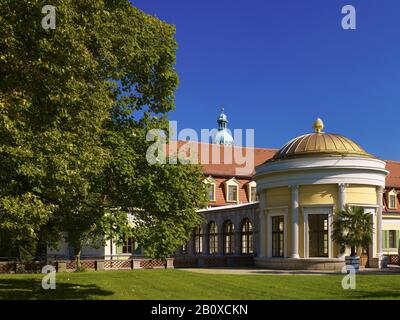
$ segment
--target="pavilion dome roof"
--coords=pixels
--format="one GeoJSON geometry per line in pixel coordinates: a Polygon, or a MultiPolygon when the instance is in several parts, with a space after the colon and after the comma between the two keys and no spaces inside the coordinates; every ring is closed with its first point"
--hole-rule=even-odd
{"type": "Polygon", "coordinates": [[[358,144],[352,140],[339,134],[335,134],[322,132],[324,125],[321,119],[317,119],[313,125],[315,132],[313,133],[302,135],[291,140],[287,143],[275,154],[273,158],[267,161],[275,161],[301,157],[326,156],[350,156],[374,158],[374,156],[368,153],[358,144]]]}

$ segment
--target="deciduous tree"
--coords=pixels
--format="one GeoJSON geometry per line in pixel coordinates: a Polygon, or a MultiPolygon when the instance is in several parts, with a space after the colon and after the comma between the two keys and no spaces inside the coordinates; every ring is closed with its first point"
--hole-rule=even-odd
{"type": "Polygon", "coordinates": [[[133,7],[128,0],[101,0],[89,1],[55,0],[50,3],[56,7],[56,29],[43,29],[41,25],[43,1],[35,0],[27,2],[8,0],[0,0],[0,208],[0,232],[7,230],[10,239],[15,238],[23,244],[41,237],[54,244],[64,233],[74,249],[78,265],[82,245],[112,237],[120,241],[131,233],[125,213],[140,208],[135,233],[150,256],[164,258],[186,239],[191,229],[199,220],[194,208],[201,206],[204,197],[199,179],[201,175],[198,167],[178,165],[149,166],[145,160],[145,134],[148,129],[165,125],[166,114],[174,108],[174,95],[178,82],[175,66],[176,42],[174,38],[175,28],[133,7]]]}

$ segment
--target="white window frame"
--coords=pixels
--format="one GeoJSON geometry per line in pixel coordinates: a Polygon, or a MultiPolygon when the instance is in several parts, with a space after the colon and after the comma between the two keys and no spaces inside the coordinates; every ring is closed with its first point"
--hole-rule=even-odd
{"type": "MultiPolygon", "coordinates": [[[[389,251],[392,251],[397,250],[396,246],[391,246],[390,243],[390,236],[391,232],[394,232],[394,237],[396,237],[397,230],[393,229],[389,229],[391,230],[385,230],[388,231],[388,239],[389,251]]],[[[395,240],[396,242],[396,239],[395,240]]]]}
{"type": "Polygon", "coordinates": [[[303,213],[304,223],[304,258],[309,258],[309,233],[308,216],[314,214],[324,214],[328,215],[328,257],[312,257],[310,258],[323,259],[329,259],[333,257],[332,246],[332,225],[334,209],[334,205],[318,205],[314,206],[302,206],[301,208],[303,213]]]}
{"type": "Polygon", "coordinates": [[[398,194],[393,188],[389,193],[388,191],[387,199],[388,209],[397,209],[397,194],[398,194]],[[391,206],[391,200],[390,202],[391,197],[395,197],[394,206],[391,206]]]}
{"type": "MultiPolygon", "coordinates": [[[[212,185],[214,189],[213,196],[214,196],[213,199],[209,199],[207,200],[210,202],[216,202],[216,182],[214,178],[210,176],[209,177],[203,180],[203,183],[207,185],[212,185]]],[[[209,198],[209,194],[207,191],[208,197],[209,198]]]]}
{"type": "Polygon", "coordinates": [[[255,181],[252,181],[247,184],[247,189],[249,202],[255,202],[258,200],[256,199],[252,199],[252,188],[256,188],[257,185],[255,181]]]}
{"type": "MultiPolygon", "coordinates": [[[[268,227],[267,225],[268,235],[268,240],[267,255],[269,258],[273,258],[272,255],[273,248],[272,247],[272,217],[279,216],[283,216],[284,218],[284,232],[283,230],[284,238],[284,255],[283,259],[288,257],[288,240],[287,238],[288,234],[287,230],[288,226],[287,220],[288,222],[288,208],[289,207],[286,206],[282,207],[274,207],[268,208],[266,209],[267,221],[268,227]]],[[[280,259],[277,257],[273,257],[278,259],[280,259]]]]}
{"type": "Polygon", "coordinates": [[[225,184],[226,202],[233,203],[239,203],[239,189],[240,183],[234,178],[231,179],[226,181],[225,184]],[[229,186],[233,186],[236,187],[237,195],[237,199],[235,200],[230,200],[229,197],[229,186]]]}

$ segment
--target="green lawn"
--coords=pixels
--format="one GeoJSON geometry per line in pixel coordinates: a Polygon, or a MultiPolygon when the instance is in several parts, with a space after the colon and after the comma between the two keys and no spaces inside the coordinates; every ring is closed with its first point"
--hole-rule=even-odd
{"type": "Polygon", "coordinates": [[[400,275],[357,275],[357,290],[343,290],[341,286],[342,275],[220,275],[195,273],[179,270],[135,270],[131,271],[117,271],[66,273],[57,274],[57,290],[43,290],[41,286],[42,275],[0,275],[0,299],[161,299],[233,299],[237,300],[256,299],[400,299],[400,275]]]}

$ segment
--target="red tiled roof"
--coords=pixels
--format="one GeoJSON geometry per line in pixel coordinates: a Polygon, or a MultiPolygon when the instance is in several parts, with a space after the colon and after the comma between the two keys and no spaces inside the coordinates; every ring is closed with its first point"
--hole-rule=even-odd
{"type": "MultiPolygon", "coordinates": [[[[250,148],[234,147],[226,148],[226,146],[197,142],[178,141],[177,149],[179,150],[184,145],[190,145],[198,149],[198,161],[202,164],[203,170],[205,175],[235,177],[241,176],[251,178],[255,171],[254,167],[263,163],[267,160],[273,157],[278,150],[269,148],[252,148],[254,151],[254,165],[252,165],[251,174],[245,175],[238,175],[236,171],[237,168],[244,168],[246,164],[241,164],[239,165],[235,163],[235,157],[232,155],[236,152],[244,157],[251,152],[250,148]],[[221,157],[219,163],[212,163],[212,149],[216,150],[215,153],[221,157]],[[232,151],[229,153],[232,157],[233,161],[230,161],[224,157],[224,152],[225,148],[232,151]],[[208,159],[208,163],[201,163],[202,156],[204,152],[208,153],[203,158],[208,159]]],[[[400,162],[388,160],[386,162],[386,169],[390,172],[386,179],[386,186],[392,188],[396,188],[400,189],[400,162]]]]}
{"type": "MultiPolygon", "coordinates": [[[[199,165],[201,163],[205,175],[237,177],[242,177],[251,178],[255,172],[255,167],[261,164],[267,160],[273,157],[278,150],[277,149],[261,148],[228,147],[221,145],[211,144],[199,142],[178,141],[177,149],[180,150],[182,146],[187,145],[187,148],[192,147],[197,148],[199,165]],[[247,174],[238,174],[237,169],[246,167],[245,159],[247,155],[250,156],[252,151],[254,151],[254,161],[250,162],[251,167],[247,174]],[[214,154],[214,162],[213,159],[213,152],[214,154]],[[227,152],[226,156],[223,155],[227,152]],[[205,161],[202,161],[203,157],[205,161]]],[[[173,144],[174,142],[169,143],[173,144]]]]}
{"type": "MultiPolygon", "coordinates": [[[[400,162],[392,161],[390,160],[386,160],[386,169],[390,172],[386,179],[386,192],[389,192],[392,188],[399,190],[400,188],[400,162]]],[[[397,209],[389,209],[387,203],[387,199],[385,195],[384,197],[384,202],[385,210],[384,210],[386,215],[396,215],[400,214],[400,203],[399,194],[396,199],[397,203],[397,209]]]]}
{"type": "Polygon", "coordinates": [[[390,172],[386,179],[386,187],[399,188],[400,188],[400,162],[393,161],[389,160],[386,160],[386,169],[390,172]]]}
{"type": "MultiPolygon", "coordinates": [[[[183,150],[182,147],[186,147],[186,156],[189,156],[189,147],[193,151],[197,153],[197,163],[201,164],[203,168],[203,172],[205,176],[214,176],[216,183],[216,187],[215,202],[210,202],[210,206],[220,206],[227,205],[224,184],[226,180],[236,176],[239,182],[239,203],[249,203],[247,185],[251,180],[255,172],[255,167],[272,158],[278,150],[267,148],[254,148],[228,147],[221,145],[211,144],[198,142],[178,141],[171,141],[167,150],[167,154],[176,153],[183,150]],[[252,150],[254,153],[254,162],[250,160],[250,168],[246,174],[238,174],[237,168],[245,168],[244,160],[247,155],[251,155],[252,150]],[[214,154],[214,162],[213,159],[213,152],[214,154]],[[224,157],[225,151],[227,153],[224,157]]],[[[400,162],[386,160],[386,169],[390,172],[386,179],[386,192],[393,188],[400,190],[400,162]]],[[[386,196],[384,198],[385,215],[400,215],[399,209],[387,209],[386,196]]],[[[398,205],[400,209],[400,197],[398,198],[398,205]]]]}

